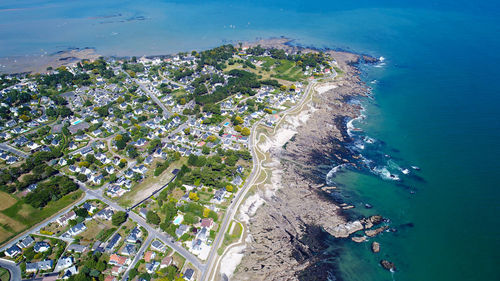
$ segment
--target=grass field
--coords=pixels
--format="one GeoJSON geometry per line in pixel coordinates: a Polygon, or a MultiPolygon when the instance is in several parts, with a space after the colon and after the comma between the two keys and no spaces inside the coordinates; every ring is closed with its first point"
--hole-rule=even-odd
{"type": "Polygon", "coordinates": [[[7,208],[0,211],[0,244],[5,242],[16,235],[51,216],[60,211],[72,203],[78,200],[82,197],[83,191],[78,190],[63,197],[57,201],[52,201],[42,209],[37,209],[25,203],[21,200],[19,200],[7,208]]]}
{"type": "Polygon", "coordinates": [[[18,200],[11,195],[2,191],[0,191],[0,203],[1,201],[0,207],[0,211],[4,210],[15,204],[17,201],[18,200]]]}
{"type": "Polygon", "coordinates": [[[180,253],[175,252],[172,257],[173,259],[174,264],[181,270],[183,267],[186,260],[184,257],[179,254],[180,253]]]}
{"type": "Polygon", "coordinates": [[[4,268],[1,268],[0,266],[0,281],[9,281],[10,277],[10,274],[8,270],[4,268]]]}
{"type": "Polygon", "coordinates": [[[217,253],[221,256],[227,246],[235,242],[240,238],[242,231],[243,227],[242,227],[241,223],[232,220],[229,226],[226,234],[225,232],[224,239],[222,246],[218,249],[217,248],[217,253]]]}

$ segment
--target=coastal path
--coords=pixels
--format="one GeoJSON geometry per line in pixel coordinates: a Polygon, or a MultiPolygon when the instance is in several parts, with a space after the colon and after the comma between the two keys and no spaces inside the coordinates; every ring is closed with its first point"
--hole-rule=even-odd
{"type": "MultiPolygon", "coordinates": [[[[207,260],[207,266],[206,271],[202,273],[200,281],[210,280],[214,280],[217,275],[217,271],[218,265],[223,256],[217,256],[217,250],[220,246],[224,238],[224,234],[226,233],[229,223],[234,217],[240,205],[244,200],[246,195],[257,179],[257,177],[262,169],[262,165],[257,156],[256,149],[257,142],[256,129],[262,123],[262,119],[252,126],[251,131],[251,135],[249,139],[249,147],[251,150],[253,165],[252,171],[247,181],[244,185],[240,193],[233,199],[233,203],[229,206],[225,217],[214,242],[213,242],[211,251],[207,260]]],[[[279,124],[289,114],[298,109],[302,109],[309,99],[312,99],[314,87],[318,84],[316,80],[312,80],[307,86],[304,92],[304,94],[300,102],[296,105],[282,112],[282,115],[279,121],[274,128],[274,134],[279,124]]],[[[334,71],[330,79],[334,79],[338,74],[334,71]]]]}

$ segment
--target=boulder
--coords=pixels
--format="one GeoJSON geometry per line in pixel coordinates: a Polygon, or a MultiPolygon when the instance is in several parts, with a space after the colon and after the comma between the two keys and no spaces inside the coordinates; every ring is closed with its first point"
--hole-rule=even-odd
{"type": "Polygon", "coordinates": [[[373,237],[384,231],[389,227],[387,226],[382,226],[382,227],[372,230],[366,230],[365,233],[367,236],[372,237],[373,237]]]}
{"type": "Polygon", "coordinates": [[[373,242],[371,246],[371,248],[374,253],[378,253],[380,250],[380,244],[377,242],[373,242]]]}
{"type": "Polygon", "coordinates": [[[379,224],[383,221],[383,217],[379,215],[375,215],[373,216],[372,216],[369,218],[372,223],[375,224],[379,224]]]}
{"type": "Polygon", "coordinates": [[[351,240],[357,243],[361,243],[365,241],[366,241],[366,236],[355,236],[357,237],[352,237],[351,240]]]}
{"type": "Polygon", "coordinates": [[[329,231],[334,237],[339,238],[346,238],[353,233],[363,229],[364,228],[362,224],[359,220],[355,220],[357,221],[348,222],[343,224],[340,224],[334,227],[329,231]]]}
{"type": "Polygon", "coordinates": [[[390,262],[386,260],[381,260],[380,263],[383,268],[392,272],[396,270],[396,268],[394,264],[395,263],[390,262]]]}

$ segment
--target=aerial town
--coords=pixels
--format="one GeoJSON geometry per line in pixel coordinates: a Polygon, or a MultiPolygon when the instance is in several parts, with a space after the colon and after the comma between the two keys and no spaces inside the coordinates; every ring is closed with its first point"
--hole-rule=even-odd
{"type": "Polygon", "coordinates": [[[73,65],[47,69],[43,74],[1,75],[0,82],[0,225],[1,256],[19,264],[23,280],[201,280],[209,259],[224,252],[224,248],[240,237],[242,228],[237,220],[225,221],[226,212],[240,192],[245,189],[253,168],[252,130],[258,124],[272,128],[279,120],[279,114],[300,102],[310,80],[318,79],[339,71],[334,60],[322,52],[306,53],[288,53],[281,49],[224,45],[210,50],[158,57],[106,58],[79,61],[73,65]]]}

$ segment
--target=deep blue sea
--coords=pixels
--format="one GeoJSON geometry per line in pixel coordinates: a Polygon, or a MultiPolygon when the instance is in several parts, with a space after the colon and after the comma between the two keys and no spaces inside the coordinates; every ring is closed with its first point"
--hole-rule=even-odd
{"type": "Polygon", "coordinates": [[[357,206],[352,215],[380,214],[391,219],[390,225],[398,230],[370,240],[381,242],[381,253],[372,254],[368,243],[358,244],[348,241],[333,245],[331,250],[339,253],[339,268],[334,274],[345,280],[500,280],[500,184],[499,149],[500,125],[500,86],[499,82],[500,48],[500,6],[498,1],[438,1],[432,0],[410,1],[200,1],[164,1],[86,0],[20,1],[4,0],[0,2],[0,56],[44,54],[73,47],[95,47],[98,53],[106,55],[142,55],[161,54],[213,47],[221,43],[275,36],[285,36],[296,39],[297,43],[322,47],[339,48],[385,58],[385,63],[363,67],[363,78],[373,89],[373,99],[362,100],[365,118],[352,123],[364,131],[356,135],[358,149],[377,173],[340,170],[331,180],[338,184],[345,200],[357,206]],[[397,270],[394,274],[384,270],[377,264],[382,258],[395,262],[397,270]],[[383,178],[384,169],[400,177],[400,182],[383,178]],[[401,170],[413,165],[420,166],[420,171],[411,170],[407,176],[401,170]],[[364,209],[365,202],[373,205],[373,209],[364,209]]]}

